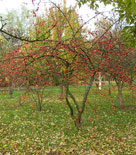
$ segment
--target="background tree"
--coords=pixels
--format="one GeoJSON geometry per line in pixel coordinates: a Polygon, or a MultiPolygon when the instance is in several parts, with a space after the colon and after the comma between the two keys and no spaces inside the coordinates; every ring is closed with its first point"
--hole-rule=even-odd
{"type": "MultiPolygon", "coordinates": [[[[129,80],[130,75],[130,71],[131,71],[135,72],[133,68],[132,70],[131,63],[135,61],[133,49],[126,47],[124,45],[126,42],[121,33],[121,29],[122,30],[124,25],[120,22],[121,23],[116,23],[110,31],[103,37],[106,37],[102,39],[101,42],[98,42],[98,46],[99,50],[105,51],[105,54],[103,55],[104,59],[103,59],[101,71],[103,72],[103,70],[105,75],[106,74],[115,80],[116,83],[118,88],[119,104],[121,106],[123,102],[122,90],[124,83],[129,83],[130,79],[129,80]],[[105,68],[105,72],[103,69],[105,68]],[[130,58],[131,56],[131,60],[130,58]]],[[[96,22],[96,37],[97,35],[100,36],[103,32],[104,34],[105,29],[109,28],[115,21],[114,22],[114,18],[108,21],[107,19],[103,18],[102,19],[96,22]]]]}
{"type": "Polygon", "coordinates": [[[79,5],[80,6],[84,4],[89,3],[91,9],[96,10],[99,8],[101,3],[103,3],[105,6],[111,4],[113,7],[113,11],[117,12],[119,16],[119,21],[124,20],[127,22],[127,23],[123,31],[124,32],[128,31],[127,32],[129,33],[125,33],[124,36],[125,37],[130,40],[131,45],[135,46],[136,44],[136,10],[135,12],[136,8],[136,1],[134,0],[107,0],[109,1],[105,0],[77,0],[77,1],[79,5]]]}
{"type": "Polygon", "coordinates": [[[128,23],[130,24],[134,23],[135,24],[136,17],[136,13],[135,8],[136,8],[136,4],[135,0],[107,0],[109,1],[105,0],[77,0],[77,1],[80,7],[82,4],[89,3],[90,7],[90,8],[94,9],[98,9],[101,3],[105,4],[103,5],[107,5],[111,4],[113,6],[114,10],[118,12],[120,17],[120,19],[125,18],[128,23]]]}
{"type": "MultiPolygon", "coordinates": [[[[20,12],[19,12],[16,10],[12,10],[7,12],[6,14],[2,15],[3,19],[3,23],[2,21],[1,26],[4,24],[3,29],[8,33],[19,38],[20,37],[28,35],[28,29],[29,27],[32,23],[32,19],[30,14],[32,14],[26,8],[22,6],[20,12]]],[[[4,33],[1,33],[1,37],[5,40],[3,45],[2,48],[3,52],[8,53],[8,52],[12,52],[20,46],[21,46],[22,42],[16,38],[8,35],[4,33]]],[[[15,86],[16,84],[12,82],[15,81],[11,79],[12,75],[8,80],[9,88],[9,97],[12,97],[13,91],[14,84],[15,86]]]]}
{"type": "MultiPolygon", "coordinates": [[[[37,37],[43,37],[41,36],[46,35],[45,33],[45,29],[49,29],[53,24],[55,26],[52,30],[51,34],[49,38],[50,40],[57,41],[61,40],[62,42],[62,43],[71,38],[75,35],[75,37],[82,37],[82,35],[83,29],[80,33],[78,32],[81,26],[80,21],[79,23],[79,18],[75,10],[75,7],[71,7],[67,8],[66,5],[66,1],[64,1],[64,4],[59,4],[58,6],[54,6],[52,7],[48,10],[46,9],[44,15],[37,17],[37,23],[36,30],[38,30],[37,37]],[[46,22],[46,23],[44,22],[45,20],[46,22]]],[[[54,63],[56,63],[53,59],[48,61],[52,61],[56,67],[57,71],[61,70],[61,74],[57,75],[54,74],[53,76],[56,83],[56,85],[60,85],[60,98],[62,98],[64,97],[63,92],[63,82],[60,80],[63,76],[63,68],[60,68],[56,66],[58,65],[54,63]]],[[[64,56],[65,58],[65,53],[68,53],[63,49],[59,49],[62,51],[60,51],[64,56]]],[[[53,5],[55,5],[54,3],[53,5]]]]}

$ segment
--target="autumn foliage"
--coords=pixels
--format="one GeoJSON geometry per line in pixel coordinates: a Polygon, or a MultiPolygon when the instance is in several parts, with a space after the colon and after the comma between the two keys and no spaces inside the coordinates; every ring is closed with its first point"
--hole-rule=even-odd
{"type": "MultiPolygon", "coordinates": [[[[77,128],[81,127],[82,117],[87,102],[87,98],[92,85],[94,81],[98,76],[98,73],[109,76],[117,83],[119,95],[119,101],[120,107],[123,103],[122,94],[122,90],[124,83],[132,84],[131,78],[132,74],[135,76],[136,66],[135,60],[136,58],[135,49],[126,47],[124,42],[119,38],[114,38],[111,32],[105,30],[104,34],[100,36],[96,36],[92,33],[88,33],[83,29],[81,24],[78,22],[78,17],[75,11],[71,9],[69,10],[65,7],[61,10],[59,6],[55,8],[51,8],[48,13],[48,19],[47,17],[48,24],[44,23],[44,19],[37,17],[35,27],[30,30],[30,35],[34,35],[39,40],[43,38],[48,38],[41,41],[29,42],[23,41],[21,46],[11,52],[8,52],[2,56],[2,59],[0,63],[1,69],[1,79],[8,83],[10,87],[13,83],[15,87],[24,87],[27,91],[32,87],[37,88],[37,95],[40,97],[37,99],[41,99],[40,92],[41,89],[51,85],[58,85],[62,84],[65,89],[65,97],[66,103],[70,110],[70,114],[77,128]],[[70,87],[75,85],[81,81],[87,84],[86,90],[83,94],[83,100],[79,103],[76,98],[71,92],[70,87]],[[77,18],[70,21],[69,16],[73,13],[77,18]],[[74,109],[71,100],[74,104],[74,109]],[[84,35],[85,32],[88,35],[84,35]]],[[[41,107],[38,109],[41,110],[41,107]]]]}

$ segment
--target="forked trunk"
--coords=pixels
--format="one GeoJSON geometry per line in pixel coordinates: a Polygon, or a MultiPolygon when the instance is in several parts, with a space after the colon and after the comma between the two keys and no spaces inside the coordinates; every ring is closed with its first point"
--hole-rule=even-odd
{"type": "Polygon", "coordinates": [[[79,130],[80,129],[82,124],[81,120],[83,112],[84,112],[87,99],[89,92],[91,88],[92,84],[94,80],[94,77],[96,73],[95,71],[94,74],[92,77],[90,77],[87,88],[85,90],[82,102],[81,109],[79,106],[75,98],[72,94],[69,89],[69,85],[67,82],[65,86],[66,94],[66,102],[70,110],[70,113],[71,117],[73,120],[77,129],[79,130]],[[69,97],[73,100],[76,111],[76,112],[74,112],[74,109],[71,103],[70,102],[69,97]],[[76,118],[74,114],[75,114],[76,113],[77,117],[76,118]]]}
{"type": "Polygon", "coordinates": [[[82,125],[81,119],[82,117],[82,113],[79,113],[77,117],[74,121],[75,125],[77,128],[78,129],[80,129],[82,125]]]}

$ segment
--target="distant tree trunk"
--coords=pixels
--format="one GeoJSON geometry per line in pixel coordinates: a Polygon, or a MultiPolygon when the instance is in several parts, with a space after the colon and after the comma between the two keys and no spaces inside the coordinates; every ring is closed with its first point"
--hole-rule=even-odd
{"type": "Polygon", "coordinates": [[[108,80],[109,92],[108,90],[110,97],[111,95],[111,80],[109,76],[108,80]]]}
{"type": "Polygon", "coordinates": [[[102,83],[102,79],[101,72],[99,72],[99,87],[98,87],[100,91],[102,89],[102,85],[101,87],[102,83]]]}
{"type": "Polygon", "coordinates": [[[60,85],[60,93],[59,98],[62,99],[64,98],[64,88],[63,90],[64,87],[62,83],[60,85]]]}
{"type": "Polygon", "coordinates": [[[132,80],[129,85],[130,92],[132,103],[133,101],[134,92],[133,89],[133,85],[132,80]]]}
{"type": "Polygon", "coordinates": [[[42,110],[41,101],[38,101],[38,111],[41,111],[42,110]]]}
{"type": "Polygon", "coordinates": [[[123,104],[123,100],[122,89],[122,84],[120,80],[118,83],[117,81],[118,91],[119,104],[120,108],[123,104]]]}
{"type": "Polygon", "coordinates": [[[13,90],[11,86],[8,86],[9,98],[12,98],[13,92],[13,90]]]}
{"type": "Polygon", "coordinates": [[[20,107],[21,103],[21,91],[19,86],[18,88],[18,104],[20,107]]]}
{"type": "Polygon", "coordinates": [[[38,102],[37,109],[39,111],[43,110],[42,109],[42,98],[40,94],[40,90],[38,90],[37,94],[38,100],[37,104],[38,102]]]}
{"type": "Polygon", "coordinates": [[[131,93],[131,99],[133,103],[134,91],[132,85],[130,89],[131,93]]]}

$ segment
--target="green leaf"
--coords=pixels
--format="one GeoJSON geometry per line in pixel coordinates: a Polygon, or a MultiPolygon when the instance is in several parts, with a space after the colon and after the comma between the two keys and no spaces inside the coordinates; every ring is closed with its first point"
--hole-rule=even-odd
{"type": "Polygon", "coordinates": [[[6,77],[5,80],[7,82],[10,80],[6,77]]]}

